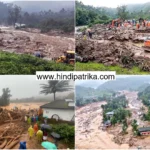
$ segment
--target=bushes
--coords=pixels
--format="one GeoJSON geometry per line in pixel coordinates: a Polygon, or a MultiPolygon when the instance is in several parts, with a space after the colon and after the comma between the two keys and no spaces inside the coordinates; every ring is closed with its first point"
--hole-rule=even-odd
{"type": "Polygon", "coordinates": [[[68,144],[70,148],[74,148],[74,144],[75,134],[75,130],[74,126],[71,126],[67,124],[57,124],[59,125],[54,125],[52,126],[52,130],[57,133],[60,134],[61,138],[65,141],[64,142],[68,144]]]}
{"type": "Polygon", "coordinates": [[[0,52],[0,74],[35,74],[37,70],[38,71],[71,71],[75,68],[74,67],[69,65],[58,63],[56,63],[52,61],[43,60],[43,59],[35,57],[30,55],[22,54],[20,55],[12,53],[4,52],[0,52]]]}

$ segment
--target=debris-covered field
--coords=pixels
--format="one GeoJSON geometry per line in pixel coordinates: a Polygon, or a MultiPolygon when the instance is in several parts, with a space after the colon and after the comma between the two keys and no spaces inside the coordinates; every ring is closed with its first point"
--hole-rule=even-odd
{"type": "Polygon", "coordinates": [[[122,91],[124,92],[121,94],[125,94],[126,97],[128,101],[128,105],[127,109],[131,111],[132,115],[131,117],[127,119],[128,126],[127,130],[127,134],[123,134],[122,131],[122,124],[117,124],[114,126],[109,127],[105,130],[102,130],[103,125],[102,120],[103,120],[101,104],[102,105],[106,104],[106,102],[102,102],[94,103],[76,109],[76,147],[79,148],[88,148],[86,149],[95,148],[101,149],[105,148],[109,149],[114,148],[118,149],[121,148],[123,149],[136,148],[140,146],[142,148],[150,148],[149,140],[149,136],[137,136],[133,134],[131,123],[132,120],[136,119],[138,123],[138,127],[149,127],[150,123],[147,121],[143,121],[140,115],[138,114],[143,113],[141,107],[145,108],[144,112],[146,113],[147,112],[147,108],[143,105],[141,101],[138,100],[137,92],[122,91]]]}
{"type": "Polygon", "coordinates": [[[0,108],[0,149],[10,149],[14,148],[14,146],[18,144],[22,134],[27,130],[27,124],[25,124],[24,119],[24,117],[26,113],[26,111],[24,110],[13,111],[5,109],[0,108]]]}
{"type": "Polygon", "coordinates": [[[26,29],[25,31],[21,30],[15,30],[14,28],[8,27],[0,27],[0,50],[11,52],[14,52],[20,54],[29,54],[33,55],[35,51],[40,51],[44,57],[50,60],[56,57],[63,55],[64,51],[70,50],[74,50],[74,38],[70,37],[67,37],[55,36],[54,33],[44,34],[40,33],[40,31],[36,29],[26,29]]]}
{"type": "Polygon", "coordinates": [[[135,28],[135,27],[115,29],[108,30],[107,26],[98,24],[91,27],[91,32],[92,30],[93,35],[92,39],[89,39],[87,35],[86,38],[84,35],[80,34],[76,35],[76,51],[78,55],[84,58],[87,58],[87,60],[99,63],[101,63],[107,66],[113,66],[118,65],[127,68],[131,68],[134,66],[138,66],[141,70],[146,71],[150,71],[150,53],[145,51],[144,50],[143,45],[144,47],[144,40],[148,37],[150,36],[150,29],[143,28],[138,30],[138,32],[135,28]]]}

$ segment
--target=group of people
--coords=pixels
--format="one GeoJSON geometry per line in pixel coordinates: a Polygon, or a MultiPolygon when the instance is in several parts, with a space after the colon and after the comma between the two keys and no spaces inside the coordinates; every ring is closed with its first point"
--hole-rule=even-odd
{"type": "Polygon", "coordinates": [[[31,125],[31,123],[35,123],[35,122],[39,121],[39,119],[38,115],[27,116],[26,114],[25,118],[25,122],[28,122],[29,125],[31,125]]]}
{"type": "Polygon", "coordinates": [[[43,141],[46,141],[48,136],[48,131],[47,133],[46,129],[41,128],[41,129],[38,128],[38,124],[36,122],[32,128],[32,125],[30,125],[30,127],[28,129],[29,138],[31,139],[33,136],[36,136],[39,143],[43,141]]]}
{"type": "Polygon", "coordinates": [[[142,18],[138,19],[140,20],[134,20],[136,19],[122,21],[121,19],[117,19],[112,21],[113,22],[109,24],[109,28],[118,27],[118,28],[123,27],[131,27],[136,26],[137,30],[138,29],[142,26],[143,27],[150,27],[150,21],[147,21],[142,18]]]}

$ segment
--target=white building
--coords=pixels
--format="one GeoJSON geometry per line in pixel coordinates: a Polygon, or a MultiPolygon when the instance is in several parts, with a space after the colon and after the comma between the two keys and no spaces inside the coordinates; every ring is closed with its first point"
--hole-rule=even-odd
{"type": "Polygon", "coordinates": [[[52,102],[41,106],[41,107],[43,110],[43,117],[46,117],[50,119],[53,118],[57,120],[61,119],[60,120],[70,121],[74,121],[75,109],[74,111],[75,102],[71,99],[66,99],[64,100],[56,100],[52,102]]]}

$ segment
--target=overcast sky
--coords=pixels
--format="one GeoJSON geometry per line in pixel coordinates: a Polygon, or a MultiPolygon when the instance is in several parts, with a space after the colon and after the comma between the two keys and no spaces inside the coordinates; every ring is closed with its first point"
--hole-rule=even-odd
{"type": "Polygon", "coordinates": [[[120,5],[125,4],[125,5],[128,4],[138,4],[143,3],[150,2],[150,0],[102,0],[104,1],[100,0],[78,0],[81,1],[85,4],[88,5],[92,5],[96,7],[101,6],[111,7],[114,8],[120,5]]]}
{"type": "MultiPolygon", "coordinates": [[[[95,85],[99,85],[104,83],[108,81],[100,80],[98,82],[97,80],[94,80],[94,81],[91,80],[77,80],[75,81],[75,85],[81,85],[84,86],[85,83],[87,87],[87,83],[92,83],[93,82],[95,85]]],[[[132,75],[129,76],[129,75],[117,75],[116,78],[126,78],[126,77],[131,77],[132,75]]],[[[133,76],[136,76],[136,75],[133,75],[133,76]]],[[[137,75],[138,76],[138,75],[137,75]]],[[[143,76],[144,77],[144,76],[143,76]]],[[[95,88],[96,88],[96,87],[95,88]]]]}
{"type": "MultiPolygon", "coordinates": [[[[47,81],[42,81],[36,80],[36,76],[32,75],[7,75],[5,76],[0,76],[0,97],[2,94],[2,89],[5,88],[9,87],[10,91],[11,89],[11,93],[12,97],[10,98],[23,98],[38,96],[42,94],[39,94],[41,89],[40,86],[40,84],[45,83],[47,83],[47,81]]],[[[72,81],[69,83],[74,85],[74,82],[72,81]]]]}

